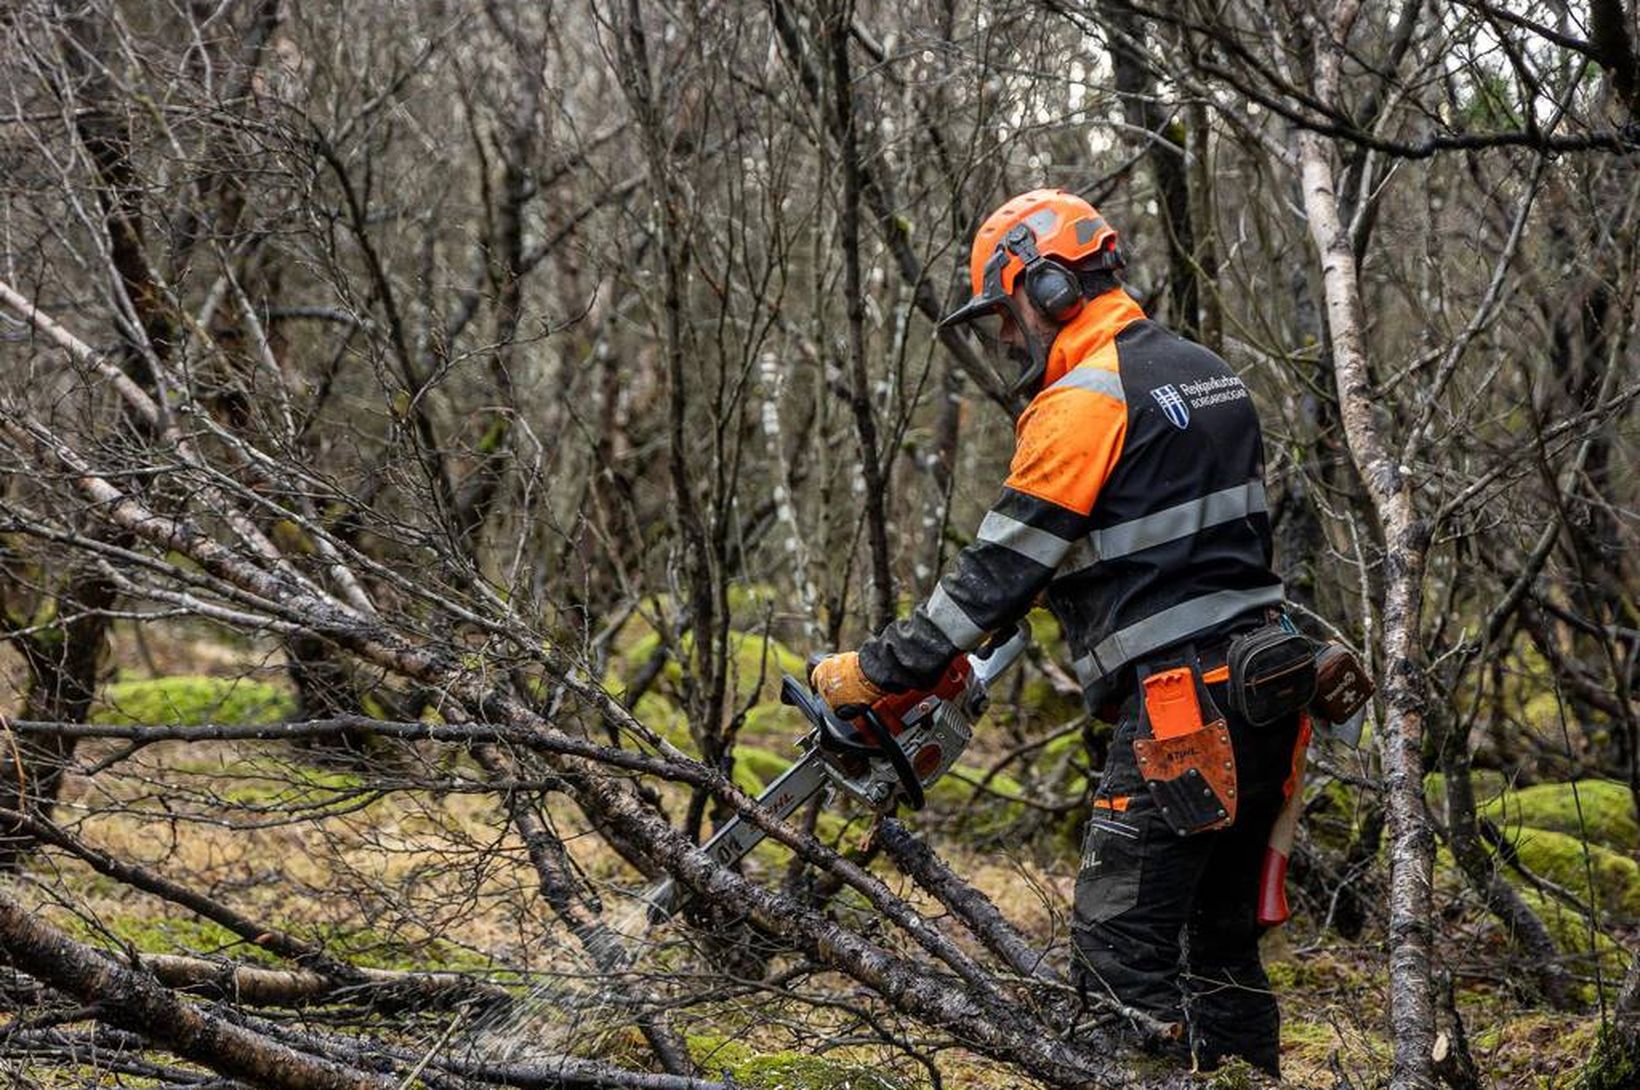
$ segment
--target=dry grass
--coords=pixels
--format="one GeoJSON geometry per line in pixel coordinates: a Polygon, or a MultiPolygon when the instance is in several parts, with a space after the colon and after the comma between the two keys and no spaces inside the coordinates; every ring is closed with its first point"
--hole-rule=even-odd
{"type": "MultiPolygon", "coordinates": [[[[163,743],[142,748],[90,779],[74,775],[66,783],[59,817],[92,845],[200,888],[268,926],[286,930],[364,964],[413,969],[456,969],[492,975],[527,996],[518,1016],[504,1026],[468,1027],[457,1040],[490,1049],[500,1040],[639,1063],[644,1053],[625,1016],[600,1000],[602,982],[576,942],[555,925],[537,893],[535,876],[493,797],[478,790],[479,772],[463,758],[432,746],[393,746],[368,776],[291,747],[244,743],[163,743]]],[[[1284,1064],[1293,1086],[1333,1086],[1335,1067],[1368,1086],[1387,1072],[1385,976],[1371,939],[1356,943],[1313,934],[1302,918],[1266,940],[1266,954],[1284,1009],[1284,1064]]],[[[236,958],[262,957],[253,947],[173,906],[97,875],[80,861],[53,850],[36,859],[26,893],[54,923],[104,944],[236,958]]],[[[855,1028],[846,1012],[811,1001],[854,997],[851,983],[820,974],[776,994],[750,987],[682,1011],[679,1019],[709,1066],[722,1058],[812,1052],[855,1028]]],[[[1076,863],[1074,848],[1038,838],[1007,851],[980,851],[933,814],[916,820],[954,870],[984,892],[1063,966],[1076,863]]],[[[1460,1005],[1482,1067],[1500,1088],[1560,1085],[1586,1054],[1596,1022],[1588,1016],[1546,1014],[1522,1007],[1501,988],[1475,983],[1460,994],[1460,1005]]],[[[604,906],[604,918],[645,948],[636,965],[658,991],[725,987],[692,935],[674,924],[648,930],[637,895],[641,882],[556,794],[546,814],[604,906]]],[[[230,676],[247,670],[267,679],[270,657],[258,649],[149,639],[148,658],[169,670],[230,676]]],[[[920,1047],[935,1052],[947,1087],[1033,1086],[944,1039],[923,1038],[920,1047]]],[[[837,1060],[868,1063],[910,1084],[923,1079],[920,1067],[903,1054],[855,1042],[827,1053],[837,1060]]],[[[1471,937],[1456,955],[1476,964],[1490,954],[1491,929],[1473,918],[1457,932],[1471,937]]],[[[788,855],[769,847],[748,862],[748,873],[771,885],[782,879],[788,855]]],[[[937,918],[941,909],[882,863],[874,869],[921,910],[937,918]]],[[[82,768],[118,754],[120,746],[101,742],[81,747],[82,768]]],[[[686,795],[671,786],[662,791],[674,816],[682,812],[686,795]]],[[[982,737],[974,759],[982,766],[1000,742],[982,737]]],[[[974,950],[972,938],[946,920],[952,938],[974,950]]],[[[427,1024],[401,1026],[408,1040],[423,1036],[427,1024]]],[[[845,895],[833,909],[848,917],[853,899],[845,895]]],[[[118,653],[133,652],[127,634],[118,653]]]]}

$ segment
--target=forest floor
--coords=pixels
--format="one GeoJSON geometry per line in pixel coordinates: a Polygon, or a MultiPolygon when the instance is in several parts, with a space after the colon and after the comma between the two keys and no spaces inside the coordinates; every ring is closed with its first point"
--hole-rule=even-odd
{"type": "MultiPolygon", "coordinates": [[[[450,1031],[449,1014],[375,1028],[413,1044],[435,1041],[484,1054],[543,1049],[641,1063],[640,1041],[600,998],[598,977],[540,900],[523,849],[465,760],[431,748],[405,747],[365,771],[283,743],[160,743],[129,752],[121,743],[83,745],[79,764],[109,766],[95,777],[71,777],[60,816],[88,843],[191,884],[268,924],[320,942],[363,966],[485,974],[525,997],[506,1021],[474,1018],[450,1031]]],[[[679,923],[648,928],[634,879],[571,813],[547,812],[617,928],[645,951],[636,962],[647,986],[665,992],[689,985],[714,997],[680,1012],[680,1022],[706,1071],[729,1070],[745,1086],[903,1088],[932,1085],[924,1067],[904,1053],[864,1044],[847,1012],[855,986],[824,974],[801,977],[779,990],[729,975],[713,978],[711,945],[679,923]]],[[[1283,1075],[1294,1086],[1375,1085],[1388,1073],[1387,992],[1382,920],[1369,902],[1363,931],[1351,940],[1319,925],[1328,906],[1295,894],[1296,919],[1265,938],[1265,959],[1282,1009],[1283,1075]]],[[[1573,1087],[1603,1024],[1592,979],[1585,981],[1578,1010],[1554,1012],[1532,999],[1505,941],[1443,858],[1439,887],[1441,969],[1450,974],[1460,1025],[1486,1087],[1573,1087]]],[[[995,776],[985,792],[957,779],[908,824],[1040,946],[1063,962],[1078,853],[1075,813],[1057,816],[1028,803],[1050,797],[1028,769],[995,776]]],[[[275,658],[187,641],[122,648],[116,659],[134,664],[108,687],[98,717],[154,721],[273,720],[291,713],[291,700],[275,658]]],[[[36,857],[24,892],[49,921],[88,941],[121,950],[270,961],[230,933],[54,851],[36,857]]],[[[916,1050],[935,1057],[945,1088],[1032,1085],[944,1039],[915,1037],[916,1050]]],[[[756,789],[796,730],[782,710],[773,709],[747,727],[742,786],[756,789]]],[[[1611,925],[1600,943],[1608,1004],[1635,932],[1611,925]]],[[[748,870],[774,885],[784,879],[786,857],[763,847],[748,862],[748,870]]],[[[1624,870],[1596,892],[1621,910],[1640,888],[1624,870]]],[[[923,910],[939,911],[883,860],[873,869],[923,910]]],[[[976,771],[1011,747],[1005,738],[981,736],[969,763],[976,771]]],[[[832,815],[821,820],[822,832],[853,845],[866,830],[832,815]]],[[[1310,843],[1325,852],[1328,806],[1319,804],[1310,843]]],[[[671,813],[682,813],[684,796],[667,789],[671,813]]],[[[833,909],[847,916],[860,910],[843,897],[833,909]]],[[[1213,1081],[1231,1087],[1247,1077],[1233,1072],[1213,1081]]],[[[1079,791],[1061,768],[1054,786],[1079,791]]]]}

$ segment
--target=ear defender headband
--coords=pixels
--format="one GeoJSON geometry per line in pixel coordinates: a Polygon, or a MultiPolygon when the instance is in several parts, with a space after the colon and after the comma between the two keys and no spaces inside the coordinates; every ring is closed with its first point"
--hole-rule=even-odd
{"type": "Polygon", "coordinates": [[[1057,262],[1042,256],[1037,248],[1034,231],[1026,223],[1018,223],[1008,230],[1002,241],[1002,247],[1022,260],[1026,298],[1046,318],[1062,324],[1075,318],[1084,305],[1081,281],[1073,272],[1057,262]]]}

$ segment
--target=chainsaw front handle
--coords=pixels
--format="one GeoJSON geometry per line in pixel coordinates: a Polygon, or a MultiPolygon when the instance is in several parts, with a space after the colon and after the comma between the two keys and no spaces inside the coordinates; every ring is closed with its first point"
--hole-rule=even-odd
{"type": "Polygon", "coordinates": [[[845,723],[824,700],[790,674],[782,676],[781,701],[799,709],[817,730],[817,746],[830,752],[861,757],[871,760],[886,759],[895,772],[910,809],[921,810],[926,800],[922,784],[897,738],[877,714],[868,708],[857,721],[859,728],[845,723]],[[855,740],[863,730],[876,737],[876,745],[855,740]]]}

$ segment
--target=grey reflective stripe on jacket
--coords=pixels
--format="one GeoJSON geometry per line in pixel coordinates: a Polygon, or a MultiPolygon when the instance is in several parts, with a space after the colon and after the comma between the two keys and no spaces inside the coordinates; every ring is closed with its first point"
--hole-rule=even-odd
{"type": "Polygon", "coordinates": [[[1187,537],[1203,529],[1268,510],[1263,481],[1257,478],[1090,534],[1072,547],[1057,577],[1083,573],[1101,561],[1126,556],[1157,545],[1187,537]]]}
{"type": "Polygon", "coordinates": [[[1050,530],[1034,527],[994,510],[983,519],[976,536],[976,540],[995,544],[1027,557],[1046,567],[1057,569],[1066,556],[1074,547],[1073,542],[1057,535],[1050,530]]]}
{"type": "Polygon", "coordinates": [[[1127,401],[1120,375],[1114,372],[1092,367],[1083,367],[1079,366],[1071,370],[1053,385],[1057,387],[1074,387],[1108,395],[1120,401],[1127,401]]]}
{"type": "Polygon", "coordinates": [[[976,625],[950,595],[942,584],[937,587],[921,611],[940,633],[958,650],[969,651],[977,647],[986,635],[985,630],[976,625]]]}
{"type": "Polygon", "coordinates": [[[1284,600],[1283,585],[1278,584],[1247,590],[1225,590],[1193,598],[1153,614],[1107,636],[1091,651],[1077,659],[1073,665],[1079,683],[1085,688],[1095,685],[1125,666],[1155,651],[1185,641],[1195,634],[1212,629],[1256,609],[1281,605],[1284,600]]]}

